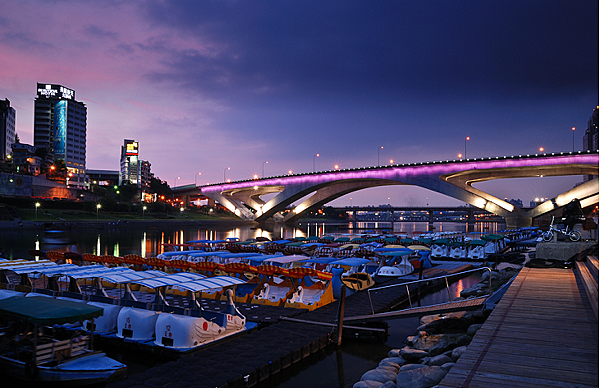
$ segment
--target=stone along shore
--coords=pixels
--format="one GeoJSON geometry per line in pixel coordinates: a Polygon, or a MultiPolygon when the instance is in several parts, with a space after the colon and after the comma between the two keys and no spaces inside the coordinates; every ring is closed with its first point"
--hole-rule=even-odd
{"type": "MultiPolygon", "coordinates": [[[[426,388],[435,387],[445,376],[450,369],[467,348],[475,334],[486,320],[491,311],[478,311],[474,312],[461,312],[422,316],[416,335],[407,337],[405,348],[389,350],[388,357],[380,362],[378,367],[363,374],[360,381],[354,384],[353,388],[426,388]]],[[[461,298],[486,295],[489,285],[489,274],[485,272],[481,282],[468,289],[461,292],[461,298]]],[[[496,288],[510,279],[516,274],[517,270],[510,267],[499,271],[492,271],[492,286],[496,288]]]]}

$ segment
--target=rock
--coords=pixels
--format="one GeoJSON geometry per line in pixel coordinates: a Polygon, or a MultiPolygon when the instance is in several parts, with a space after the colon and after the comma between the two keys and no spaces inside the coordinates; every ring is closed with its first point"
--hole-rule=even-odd
{"type": "Polygon", "coordinates": [[[472,339],[472,337],[468,335],[461,335],[461,336],[457,338],[456,343],[459,346],[464,346],[469,345],[472,339]]]}
{"type": "Polygon", "coordinates": [[[400,355],[400,350],[402,349],[393,349],[388,352],[388,357],[399,357],[400,355]]]}
{"type": "Polygon", "coordinates": [[[467,330],[467,334],[471,336],[471,337],[475,335],[478,330],[484,325],[482,324],[473,324],[469,326],[467,330]]]}
{"type": "Polygon", "coordinates": [[[422,326],[430,323],[441,318],[441,314],[436,314],[434,315],[428,315],[424,316],[420,319],[419,324],[422,326]]]}
{"type": "Polygon", "coordinates": [[[385,361],[385,362],[389,362],[397,364],[399,367],[405,364],[406,364],[406,360],[403,358],[399,356],[395,357],[389,357],[382,360],[381,360],[380,364],[385,361]]]}
{"type": "Polygon", "coordinates": [[[396,382],[394,381],[389,381],[380,386],[380,388],[397,388],[396,382]]]}
{"type": "Polygon", "coordinates": [[[441,366],[447,363],[452,363],[453,359],[445,355],[437,355],[439,356],[431,357],[427,365],[432,366],[441,366]]]}
{"type": "Polygon", "coordinates": [[[383,383],[376,381],[359,381],[353,385],[353,388],[379,388],[381,387],[383,383]]]}
{"type": "Polygon", "coordinates": [[[417,364],[408,364],[401,367],[399,373],[402,371],[412,370],[421,368],[426,367],[425,365],[417,364]]]}
{"type": "Polygon", "coordinates": [[[457,346],[456,341],[462,334],[437,334],[433,335],[423,335],[419,336],[419,338],[415,340],[413,346],[415,349],[427,351],[431,356],[435,356],[441,354],[446,351],[450,350],[457,346]]]}
{"type": "MultiPolygon", "coordinates": [[[[417,336],[408,336],[406,342],[408,346],[413,346],[413,342],[416,337],[417,339],[417,336]]],[[[390,355],[388,352],[388,356],[390,355]]]]}
{"type": "Polygon", "coordinates": [[[394,367],[396,374],[400,368],[400,365],[394,362],[390,361],[389,362],[386,358],[379,363],[378,367],[383,367],[381,366],[389,367],[394,367]]]}
{"type": "Polygon", "coordinates": [[[385,369],[376,369],[365,372],[360,380],[363,381],[377,381],[383,383],[390,381],[394,381],[396,378],[396,373],[385,369]]]}
{"type": "Polygon", "coordinates": [[[461,346],[452,350],[451,357],[454,361],[455,363],[466,350],[468,348],[465,346],[461,346]]]}
{"type": "Polygon", "coordinates": [[[443,379],[447,372],[446,370],[439,366],[424,366],[420,368],[408,370],[401,370],[398,374],[396,381],[397,387],[406,388],[429,388],[435,386],[443,379]]]}
{"type": "Polygon", "coordinates": [[[411,361],[417,361],[421,359],[422,358],[429,356],[429,353],[423,350],[415,349],[407,347],[406,347],[402,349],[401,350],[400,354],[402,358],[410,362],[411,361]]]}
{"type": "Polygon", "coordinates": [[[441,365],[442,369],[444,369],[446,372],[450,370],[455,364],[454,362],[449,362],[451,363],[448,363],[441,365]]]}
{"type": "Polygon", "coordinates": [[[379,370],[384,370],[397,374],[399,367],[397,368],[391,365],[377,365],[379,366],[374,369],[379,370]]]}

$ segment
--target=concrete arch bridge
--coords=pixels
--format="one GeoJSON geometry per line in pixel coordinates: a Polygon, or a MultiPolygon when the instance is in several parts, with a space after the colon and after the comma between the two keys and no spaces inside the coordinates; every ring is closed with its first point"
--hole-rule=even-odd
{"type": "Polygon", "coordinates": [[[534,218],[566,205],[574,198],[578,198],[584,207],[598,203],[599,184],[598,180],[599,162],[598,151],[509,156],[462,160],[438,161],[315,172],[201,186],[190,185],[173,188],[174,193],[188,204],[191,198],[206,197],[219,203],[243,219],[261,222],[269,220],[291,222],[335,199],[349,193],[367,188],[390,185],[412,185],[422,187],[452,197],[505,218],[508,228],[530,226],[534,218]],[[596,177],[529,210],[520,209],[501,199],[473,187],[473,183],[497,179],[545,176],[565,176],[570,175],[592,175],[596,177]],[[282,212],[300,199],[304,199],[284,216],[282,212]],[[268,194],[276,194],[268,202],[260,198],[268,194]]]}

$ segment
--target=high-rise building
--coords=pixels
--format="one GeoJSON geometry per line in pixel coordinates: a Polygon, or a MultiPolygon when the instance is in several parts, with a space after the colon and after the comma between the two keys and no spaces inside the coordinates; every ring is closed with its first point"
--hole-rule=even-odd
{"type": "Polygon", "coordinates": [[[151,168],[151,163],[148,161],[144,160],[140,160],[139,162],[140,180],[140,186],[143,190],[144,189],[150,188],[150,182],[152,177],[151,168]]]}
{"type": "MultiPolygon", "coordinates": [[[[585,134],[583,138],[583,151],[595,151],[599,149],[599,130],[598,126],[599,116],[599,107],[597,106],[593,111],[592,115],[588,121],[588,126],[586,130],[585,134]]],[[[584,175],[584,182],[594,179],[597,176],[591,175],[584,175]]]]}
{"type": "Polygon", "coordinates": [[[85,186],[87,109],[84,103],[75,100],[75,91],[59,85],[37,83],[37,95],[34,105],[34,147],[39,148],[45,148],[47,153],[52,154],[55,161],[64,161],[68,176],[67,184],[80,187],[85,186]]]}
{"type": "Polygon", "coordinates": [[[6,160],[12,152],[11,144],[15,143],[16,133],[15,127],[16,119],[16,110],[10,106],[10,101],[6,98],[4,101],[0,100],[0,160],[6,160]]]}
{"type": "Polygon", "coordinates": [[[138,142],[131,140],[125,139],[124,144],[121,149],[120,170],[119,185],[126,183],[140,187],[140,181],[141,183],[139,160],[138,142]]]}

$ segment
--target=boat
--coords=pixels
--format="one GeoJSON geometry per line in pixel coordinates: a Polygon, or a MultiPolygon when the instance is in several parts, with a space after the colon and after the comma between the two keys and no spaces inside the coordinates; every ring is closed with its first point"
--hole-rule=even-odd
{"type": "Polygon", "coordinates": [[[37,296],[29,297],[14,296],[0,300],[0,315],[4,321],[12,324],[5,332],[13,335],[0,336],[4,351],[0,356],[0,365],[4,373],[21,380],[39,383],[57,382],[62,385],[81,386],[108,382],[125,376],[126,365],[107,357],[104,353],[88,349],[89,336],[80,336],[60,341],[50,336],[40,334],[40,328],[55,324],[71,323],[99,317],[102,313],[101,308],[67,300],[48,298],[37,296]],[[25,321],[26,325],[20,323],[25,321]]]}
{"type": "Polygon", "coordinates": [[[377,273],[378,276],[387,277],[397,277],[406,275],[412,273],[415,269],[408,258],[409,256],[413,254],[413,251],[405,248],[404,250],[399,250],[384,252],[379,255],[385,260],[385,265],[380,268],[377,273]]]}

